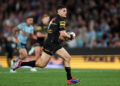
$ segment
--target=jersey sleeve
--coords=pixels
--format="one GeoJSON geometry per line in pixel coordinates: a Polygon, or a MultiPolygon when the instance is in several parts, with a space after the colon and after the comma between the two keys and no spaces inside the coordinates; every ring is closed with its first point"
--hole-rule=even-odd
{"type": "Polygon", "coordinates": [[[36,31],[37,32],[43,31],[42,30],[42,26],[37,26],[36,31]]]}
{"type": "Polygon", "coordinates": [[[60,31],[65,30],[66,25],[66,21],[64,19],[60,19],[59,22],[59,29],[60,31]]]}

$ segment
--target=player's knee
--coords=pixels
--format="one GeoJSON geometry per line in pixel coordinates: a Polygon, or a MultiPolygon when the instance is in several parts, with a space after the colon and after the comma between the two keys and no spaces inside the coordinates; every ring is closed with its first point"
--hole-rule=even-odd
{"type": "Polygon", "coordinates": [[[24,58],[27,57],[27,53],[25,53],[23,54],[24,58]]]}
{"type": "Polygon", "coordinates": [[[41,67],[39,68],[43,68],[47,65],[42,64],[38,62],[36,62],[36,66],[41,67]]]}
{"type": "Polygon", "coordinates": [[[23,53],[19,54],[22,56],[20,57],[24,59],[26,56],[27,58],[27,54],[23,53]]]}
{"type": "Polygon", "coordinates": [[[70,61],[71,60],[71,56],[69,55],[68,57],[68,61],[70,61]]]}
{"type": "Polygon", "coordinates": [[[23,52],[20,53],[23,58],[27,57],[27,53],[23,51],[23,52]]]}
{"type": "Polygon", "coordinates": [[[66,55],[65,58],[65,60],[69,62],[71,60],[71,56],[70,55],[66,55]]]}
{"type": "Polygon", "coordinates": [[[36,51],[36,57],[39,57],[40,55],[40,51],[36,51]]]}
{"type": "Polygon", "coordinates": [[[37,61],[35,65],[39,67],[40,65],[39,61],[38,63],[37,61]]]}
{"type": "Polygon", "coordinates": [[[40,67],[41,68],[45,68],[47,66],[45,64],[41,64],[40,67]]]}

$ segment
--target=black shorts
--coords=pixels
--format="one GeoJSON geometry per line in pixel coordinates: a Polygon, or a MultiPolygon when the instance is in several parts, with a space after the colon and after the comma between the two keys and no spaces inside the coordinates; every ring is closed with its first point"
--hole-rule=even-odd
{"type": "Polygon", "coordinates": [[[44,40],[35,40],[34,42],[34,46],[43,46],[44,42],[44,40]]]}
{"type": "Polygon", "coordinates": [[[52,55],[56,53],[56,51],[62,48],[62,45],[58,42],[51,42],[47,41],[44,43],[44,47],[43,51],[50,55],[52,55]]]}

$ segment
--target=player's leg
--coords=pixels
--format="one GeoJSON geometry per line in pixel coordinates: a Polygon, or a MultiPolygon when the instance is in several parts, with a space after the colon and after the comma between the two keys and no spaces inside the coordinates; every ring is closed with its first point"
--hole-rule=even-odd
{"type": "Polygon", "coordinates": [[[80,81],[80,79],[78,79],[72,78],[71,71],[70,63],[71,57],[69,53],[63,48],[60,49],[56,51],[56,55],[57,55],[64,59],[64,63],[65,69],[67,76],[67,81],[68,79],[67,84],[74,84],[80,81]]]}
{"type": "MultiPolygon", "coordinates": [[[[23,59],[28,56],[27,53],[26,49],[25,48],[21,48],[19,51],[19,53],[22,59],[23,59]]],[[[21,67],[22,61],[23,60],[19,60],[17,64],[11,68],[13,69],[10,70],[10,72],[14,72],[16,69],[21,67]]]]}
{"type": "Polygon", "coordinates": [[[54,50],[53,46],[52,48],[50,44],[46,44],[48,43],[50,42],[46,42],[45,46],[46,45],[46,46],[43,47],[45,48],[44,51],[42,53],[41,57],[36,60],[35,60],[28,62],[24,62],[20,65],[22,66],[26,66],[37,67],[35,66],[39,67],[44,68],[48,63],[52,54],[51,52],[53,48],[54,50]],[[48,47],[48,45],[49,45],[49,46],[48,47]]]}
{"type": "Polygon", "coordinates": [[[26,66],[37,67],[44,68],[48,63],[51,57],[51,55],[46,53],[46,52],[43,51],[41,57],[36,60],[35,60],[28,62],[23,62],[22,61],[21,66],[26,66]]]}
{"type": "Polygon", "coordinates": [[[19,50],[19,52],[21,59],[23,59],[27,57],[27,55],[28,57],[27,52],[25,48],[23,48],[19,50]]]}
{"type": "Polygon", "coordinates": [[[27,55],[28,57],[27,52],[25,48],[21,48],[20,50],[19,48],[19,57],[14,60],[14,62],[17,62],[21,59],[23,59],[27,57],[27,55]]]}
{"type": "Polygon", "coordinates": [[[35,46],[35,59],[37,60],[40,56],[42,52],[42,47],[40,46],[35,46]]]}
{"type": "Polygon", "coordinates": [[[11,62],[12,63],[18,62],[20,59],[25,59],[23,58],[27,57],[26,45],[24,45],[20,43],[18,45],[17,43],[17,48],[19,52],[19,57],[18,57],[11,62]]]}
{"type": "Polygon", "coordinates": [[[13,56],[11,51],[8,51],[7,61],[8,63],[9,68],[11,65],[11,61],[13,56]]]}
{"type": "Polygon", "coordinates": [[[67,51],[63,48],[60,49],[56,51],[56,55],[60,56],[62,59],[63,57],[65,69],[67,73],[67,77],[68,79],[72,79],[70,67],[70,63],[71,57],[67,51]]]}
{"type": "MultiPolygon", "coordinates": [[[[15,64],[15,62],[18,62],[19,63],[20,60],[22,60],[27,57],[28,55],[27,55],[27,52],[25,48],[21,48],[21,49],[19,49],[19,57],[16,58],[17,59],[11,60],[11,68],[14,68],[15,66],[14,64],[15,64]]],[[[17,65],[16,65],[17,66],[17,65]]]]}
{"type": "MultiPolygon", "coordinates": [[[[35,53],[35,54],[34,60],[38,60],[36,59],[40,58],[41,53],[42,51],[42,47],[38,46],[36,46],[34,47],[35,53]]],[[[34,67],[33,67],[29,69],[33,72],[36,72],[38,70],[34,67]]]]}
{"type": "Polygon", "coordinates": [[[52,56],[43,51],[41,57],[37,59],[39,60],[36,61],[36,66],[41,67],[39,68],[44,68],[48,63],[51,57],[52,56]]]}

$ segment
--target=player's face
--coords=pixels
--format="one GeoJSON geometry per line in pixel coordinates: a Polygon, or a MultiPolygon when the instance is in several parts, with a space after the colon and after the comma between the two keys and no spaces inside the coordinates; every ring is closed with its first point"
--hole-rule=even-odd
{"type": "Polygon", "coordinates": [[[65,8],[63,8],[59,10],[58,13],[61,17],[67,17],[67,9],[65,8]]]}
{"type": "Polygon", "coordinates": [[[34,24],[33,23],[33,18],[28,18],[26,21],[28,25],[34,24]]]}
{"type": "Polygon", "coordinates": [[[49,16],[46,16],[45,18],[44,16],[42,20],[43,24],[47,25],[48,24],[50,19],[49,16]]]}

